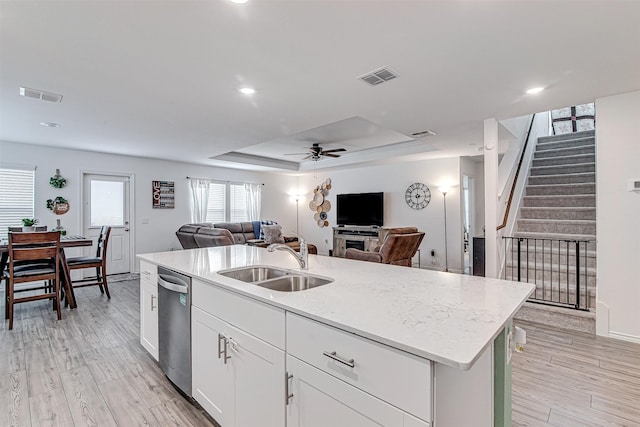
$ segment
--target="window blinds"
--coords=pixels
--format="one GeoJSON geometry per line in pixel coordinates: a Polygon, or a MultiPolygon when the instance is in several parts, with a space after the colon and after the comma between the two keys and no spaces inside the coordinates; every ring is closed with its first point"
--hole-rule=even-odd
{"type": "Polygon", "coordinates": [[[230,222],[241,222],[248,221],[248,215],[246,201],[246,191],[243,184],[228,183],[220,182],[213,182],[209,184],[209,196],[208,200],[206,221],[211,223],[230,222]]]}
{"type": "Polygon", "coordinates": [[[7,238],[8,227],[12,226],[22,226],[22,218],[34,218],[34,188],[35,168],[30,168],[14,166],[8,166],[0,165],[0,238],[7,238]]]}

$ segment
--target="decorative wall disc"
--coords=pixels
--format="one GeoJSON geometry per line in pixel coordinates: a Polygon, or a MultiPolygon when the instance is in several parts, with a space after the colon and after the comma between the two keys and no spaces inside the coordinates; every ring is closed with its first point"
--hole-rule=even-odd
{"type": "Polygon", "coordinates": [[[331,188],[331,179],[327,178],[319,185],[317,185],[313,191],[313,197],[309,204],[309,209],[314,212],[314,220],[320,228],[329,226],[328,213],[331,208],[331,203],[325,198],[329,196],[329,191],[331,188]]]}

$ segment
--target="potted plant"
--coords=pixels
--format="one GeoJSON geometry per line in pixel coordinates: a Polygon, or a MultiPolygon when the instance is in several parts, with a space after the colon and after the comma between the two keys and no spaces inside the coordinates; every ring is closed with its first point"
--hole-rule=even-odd
{"type": "Polygon", "coordinates": [[[23,232],[27,232],[34,231],[34,226],[38,223],[38,219],[34,218],[24,218],[22,219],[23,227],[23,232]]]}

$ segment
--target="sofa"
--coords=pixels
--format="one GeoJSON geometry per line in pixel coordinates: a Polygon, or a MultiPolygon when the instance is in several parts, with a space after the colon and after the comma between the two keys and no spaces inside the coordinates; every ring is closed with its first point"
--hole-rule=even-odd
{"type": "MultiPolygon", "coordinates": [[[[260,221],[255,221],[251,222],[225,223],[204,223],[186,224],[180,227],[176,234],[183,248],[187,249],[207,247],[222,246],[234,244],[246,244],[261,247],[266,247],[269,245],[263,240],[259,239],[260,221]]],[[[290,237],[284,236],[285,244],[299,252],[300,243],[297,237],[290,237]]],[[[317,246],[307,243],[309,254],[317,254],[317,246]]]]}

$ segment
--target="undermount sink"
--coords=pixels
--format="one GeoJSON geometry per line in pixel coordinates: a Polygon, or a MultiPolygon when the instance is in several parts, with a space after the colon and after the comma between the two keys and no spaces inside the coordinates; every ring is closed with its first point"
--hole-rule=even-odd
{"type": "Polygon", "coordinates": [[[273,290],[283,292],[293,292],[300,291],[324,285],[333,282],[333,279],[312,275],[305,274],[295,271],[265,266],[248,266],[218,272],[220,275],[273,290]]]}
{"type": "Polygon", "coordinates": [[[258,283],[256,285],[273,290],[285,292],[293,292],[300,291],[324,285],[332,282],[334,280],[317,276],[303,275],[290,275],[258,283]]]}
{"type": "Polygon", "coordinates": [[[292,273],[287,270],[270,267],[257,266],[255,267],[243,267],[219,272],[218,274],[241,281],[250,283],[257,282],[284,276],[292,273]]]}

